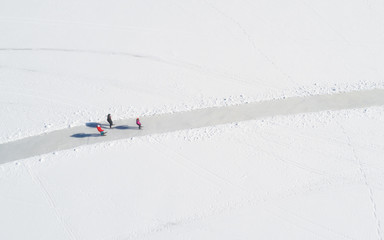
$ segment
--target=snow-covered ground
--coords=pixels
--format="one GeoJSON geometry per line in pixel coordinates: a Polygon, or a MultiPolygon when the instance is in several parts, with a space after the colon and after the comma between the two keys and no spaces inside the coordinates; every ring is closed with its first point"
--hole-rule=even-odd
{"type": "MultiPolygon", "coordinates": [[[[384,2],[379,0],[267,1],[202,0],[194,1],[156,0],[108,1],[73,0],[65,1],[21,0],[3,0],[0,4],[0,90],[1,144],[41,134],[96,122],[104,122],[108,113],[118,120],[205,108],[287,98],[384,88],[384,2]]],[[[384,239],[384,106],[374,106],[349,110],[327,111],[266,118],[110,141],[88,145],[28,158],[0,165],[0,239],[284,239],[384,239]]]]}

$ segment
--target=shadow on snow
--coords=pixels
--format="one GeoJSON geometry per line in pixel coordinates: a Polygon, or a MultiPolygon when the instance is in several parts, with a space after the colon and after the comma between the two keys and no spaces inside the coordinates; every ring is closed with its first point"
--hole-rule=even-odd
{"type": "Polygon", "coordinates": [[[88,127],[92,128],[96,128],[97,126],[98,125],[99,125],[104,128],[108,128],[107,127],[109,128],[109,124],[104,124],[96,122],[87,122],[85,125],[88,127]]]}
{"type": "Polygon", "coordinates": [[[99,134],[90,134],[82,133],[78,133],[76,134],[71,135],[71,137],[78,138],[94,137],[102,136],[99,134]]]}
{"type": "Polygon", "coordinates": [[[127,125],[122,125],[120,126],[115,126],[114,128],[119,130],[123,130],[132,129],[135,127],[131,127],[127,125]]]}

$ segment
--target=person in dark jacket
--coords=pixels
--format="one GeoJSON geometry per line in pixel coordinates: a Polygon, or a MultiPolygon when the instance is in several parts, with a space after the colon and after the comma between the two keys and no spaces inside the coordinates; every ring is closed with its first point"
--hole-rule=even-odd
{"type": "Polygon", "coordinates": [[[112,128],[113,122],[111,118],[111,114],[108,114],[107,119],[108,123],[110,124],[110,128],[112,128]]]}

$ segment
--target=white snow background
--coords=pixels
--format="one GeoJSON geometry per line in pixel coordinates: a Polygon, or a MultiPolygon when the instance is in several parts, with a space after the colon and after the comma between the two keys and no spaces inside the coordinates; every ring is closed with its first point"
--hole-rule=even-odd
{"type": "MultiPolygon", "coordinates": [[[[92,122],[105,122],[109,112],[115,121],[131,118],[267,100],[384,88],[384,2],[379,0],[292,0],[288,1],[278,0],[207,0],[187,1],[165,0],[96,1],[84,0],[51,1],[45,0],[1,0],[0,5],[0,144],[92,122]]],[[[49,239],[92,240],[165,239],[384,239],[384,106],[373,107],[272,117],[257,120],[109,141],[106,135],[104,143],[82,146],[0,165],[0,240],[49,239]]]]}

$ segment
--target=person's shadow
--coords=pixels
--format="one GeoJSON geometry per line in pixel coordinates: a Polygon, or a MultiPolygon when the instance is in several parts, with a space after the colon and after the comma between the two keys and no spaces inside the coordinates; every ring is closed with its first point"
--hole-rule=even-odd
{"type": "Polygon", "coordinates": [[[97,137],[101,135],[99,134],[94,134],[82,133],[79,133],[71,135],[71,137],[78,138],[82,138],[93,137],[97,137]]]}
{"type": "Polygon", "coordinates": [[[118,126],[112,127],[119,130],[125,130],[134,128],[127,125],[122,125],[118,126]]]}
{"type": "Polygon", "coordinates": [[[110,126],[107,124],[103,124],[96,122],[87,122],[85,125],[88,127],[92,128],[96,128],[98,124],[99,126],[100,124],[100,126],[105,128],[110,126]]]}

